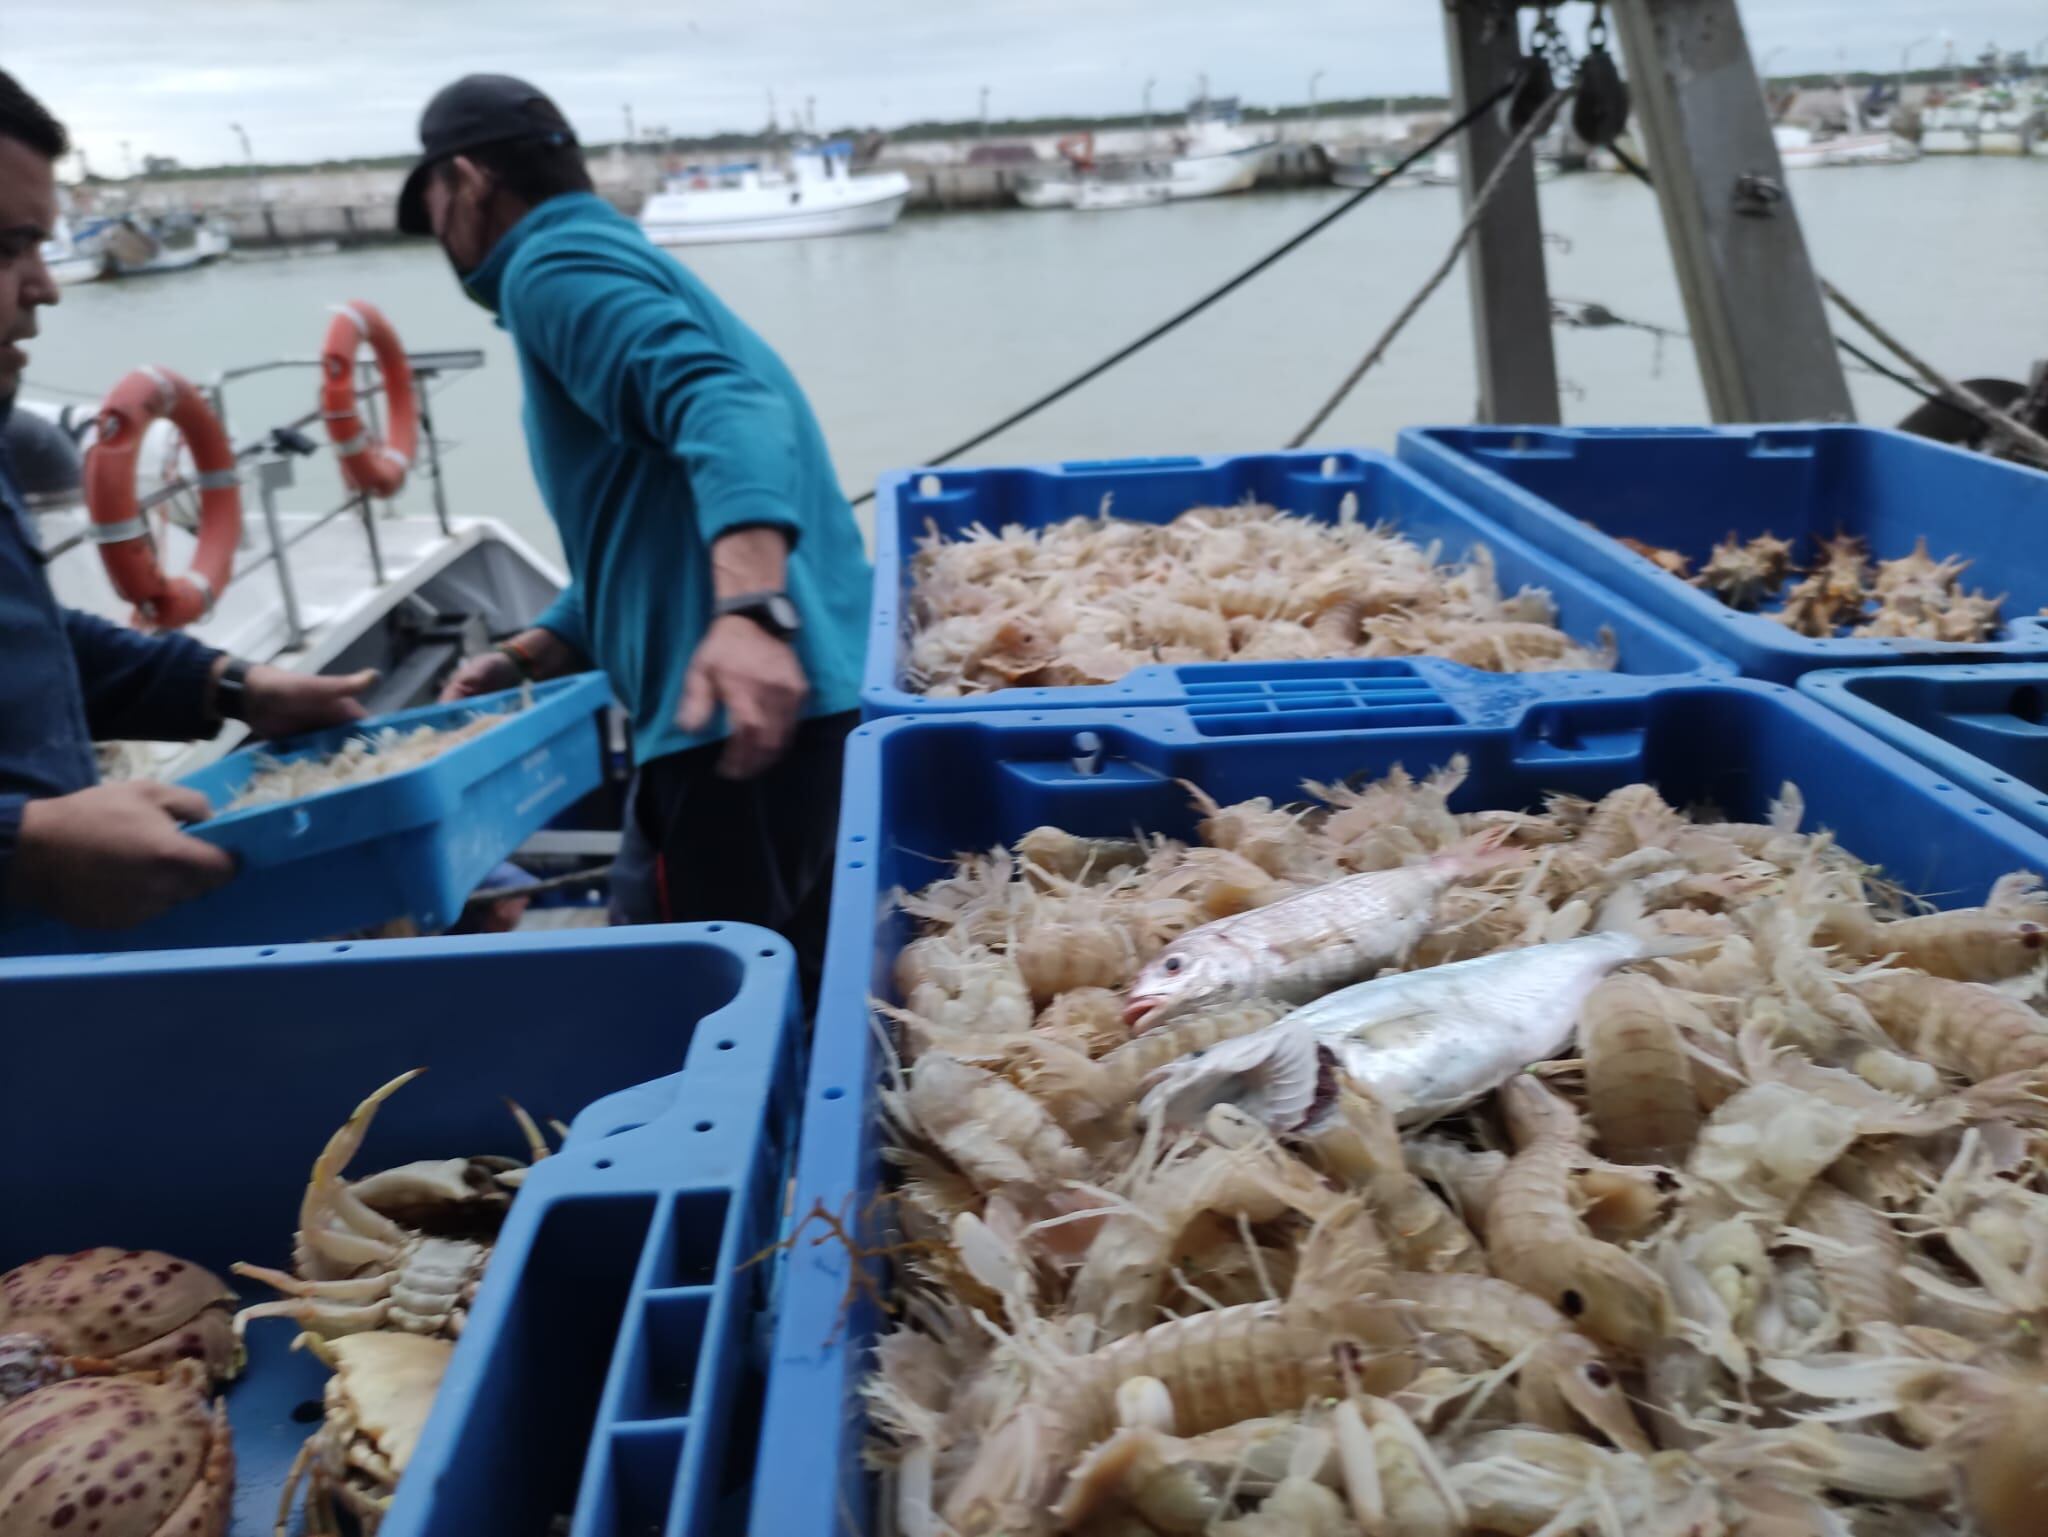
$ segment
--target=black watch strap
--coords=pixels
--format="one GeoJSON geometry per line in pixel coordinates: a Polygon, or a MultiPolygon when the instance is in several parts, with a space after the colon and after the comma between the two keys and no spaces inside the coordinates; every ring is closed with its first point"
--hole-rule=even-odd
{"type": "Polygon", "coordinates": [[[714,600],[713,618],[737,615],[748,618],[779,639],[788,640],[798,633],[801,627],[801,615],[785,590],[765,590],[734,595],[714,600]]]}
{"type": "Polygon", "coordinates": [[[231,658],[215,680],[214,701],[216,711],[223,720],[247,721],[247,679],[251,664],[239,658],[231,658]]]}

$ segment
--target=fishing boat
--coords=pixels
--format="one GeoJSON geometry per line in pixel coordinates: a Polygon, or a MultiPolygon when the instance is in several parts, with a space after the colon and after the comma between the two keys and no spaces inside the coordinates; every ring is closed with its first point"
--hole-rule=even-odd
{"type": "Polygon", "coordinates": [[[108,275],[110,263],[104,249],[96,245],[86,245],[79,242],[68,220],[60,215],[50,240],[42,244],[40,254],[45,267],[56,282],[64,286],[98,280],[108,275]]]}
{"type": "Polygon", "coordinates": [[[2030,135],[2039,128],[2043,113],[2038,103],[2023,99],[2007,86],[1982,86],[1959,94],[1922,110],[1920,148],[1926,154],[2020,155],[2027,152],[2030,135]]]}
{"type": "Polygon", "coordinates": [[[750,162],[689,168],[669,178],[663,191],[648,200],[639,221],[651,240],[666,246],[830,236],[888,229],[900,217],[911,191],[908,176],[899,171],[852,173],[852,145],[838,140],[796,148],[786,169],[750,162]]]}
{"type": "Polygon", "coordinates": [[[1869,131],[1828,134],[1795,125],[1779,124],[1772,129],[1782,163],[1786,170],[1883,164],[1888,165],[1907,163],[1919,158],[1920,151],[1910,140],[1889,131],[1869,131]]]}
{"type": "MultiPolygon", "coordinates": [[[[1081,188],[1101,172],[1133,181],[1156,181],[1165,186],[1168,200],[1183,200],[1210,197],[1245,190],[1254,185],[1280,141],[1244,124],[1236,98],[1210,99],[1203,95],[1196,98],[1167,155],[1146,153],[1097,162],[1092,133],[1071,134],[1058,142],[1059,169],[1020,178],[1013,192],[1020,204],[1031,209],[1077,207],[1081,188]]],[[[1127,194],[1097,194],[1115,201],[1094,206],[1153,206],[1159,199],[1122,200],[1127,194]]]]}
{"type": "Polygon", "coordinates": [[[1254,185],[1280,141],[1277,135],[1265,134],[1244,124],[1237,98],[1209,99],[1204,92],[1190,107],[1183,131],[1178,137],[1175,154],[1167,165],[1173,199],[1201,198],[1245,190],[1254,185]]]}
{"type": "Polygon", "coordinates": [[[178,213],[152,216],[128,214],[99,217],[79,222],[73,239],[80,250],[97,254],[104,263],[104,277],[132,277],[190,270],[230,254],[231,239],[225,230],[195,215],[178,213]]]}

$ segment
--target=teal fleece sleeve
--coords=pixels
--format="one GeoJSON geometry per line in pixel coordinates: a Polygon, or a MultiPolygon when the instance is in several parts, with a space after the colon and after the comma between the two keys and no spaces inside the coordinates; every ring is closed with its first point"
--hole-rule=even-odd
{"type": "Polygon", "coordinates": [[[584,410],[616,439],[651,441],[672,453],[689,475],[701,536],[707,544],[739,526],[780,528],[794,545],[801,533],[795,472],[798,454],[796,425],[784,400],[730,356],[685,297],[657,285],[626,255],[604,244],[557,240],[524,251],[507,276],[506,309],[517,316],[520,337],[584,410]]]}
{"type": "Polygon", "coordinates": [[[572,578],[553,601],[534,622],[535,627],[549,631],[583,658],[589,661],[594,655],[584,612],[581,583],[572,578]]]}

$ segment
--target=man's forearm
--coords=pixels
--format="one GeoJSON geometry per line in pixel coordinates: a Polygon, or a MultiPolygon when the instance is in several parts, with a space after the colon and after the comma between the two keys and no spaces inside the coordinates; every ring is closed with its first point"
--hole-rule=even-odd
{"type": "Polygon", "coordinates": [[[784,591],[789,545],[783,532],[770,526],[738,529],[719,538],[711,546],[712,583],[714,595],[720,599],[765,591],[784,591]]]}

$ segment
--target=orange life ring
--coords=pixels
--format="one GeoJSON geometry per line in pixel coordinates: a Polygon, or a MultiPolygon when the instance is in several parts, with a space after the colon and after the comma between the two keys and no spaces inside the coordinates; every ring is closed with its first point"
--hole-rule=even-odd
{"type": "Polygon", "coordinates": [[[242,527],[241,497],[234,453],[222,424],[197,388],[182,376],[163,368],[142,368],[125,375],[105,398],[97,419],[97,436],[86,457],[84,486],[92,537],[118,593],[137,605],[139,619],[151,627],[171,630],[206,616],[227,586],[242,527]],[[165,577],[147,518],[138,511],[135,462],[149,424],[167,418],[185,441],[196,465],[200,500],[198,547],[188,576],[165,577]]]}
{"type": "Polygon", "coordinates": [[[394,497],[403,486],[419,445],[419,410],[412,372],[405,352],[388,320],[372,305],[359,301],[336,307],[321,355],[323,375],[320,407],[346,483],[354,490],[383,498],[394,497]],[[361,419],[355,382],[357,350],[366,339],[371,347],[382,379],[390,425],[388,440],[379,440],[361,419]]]}

